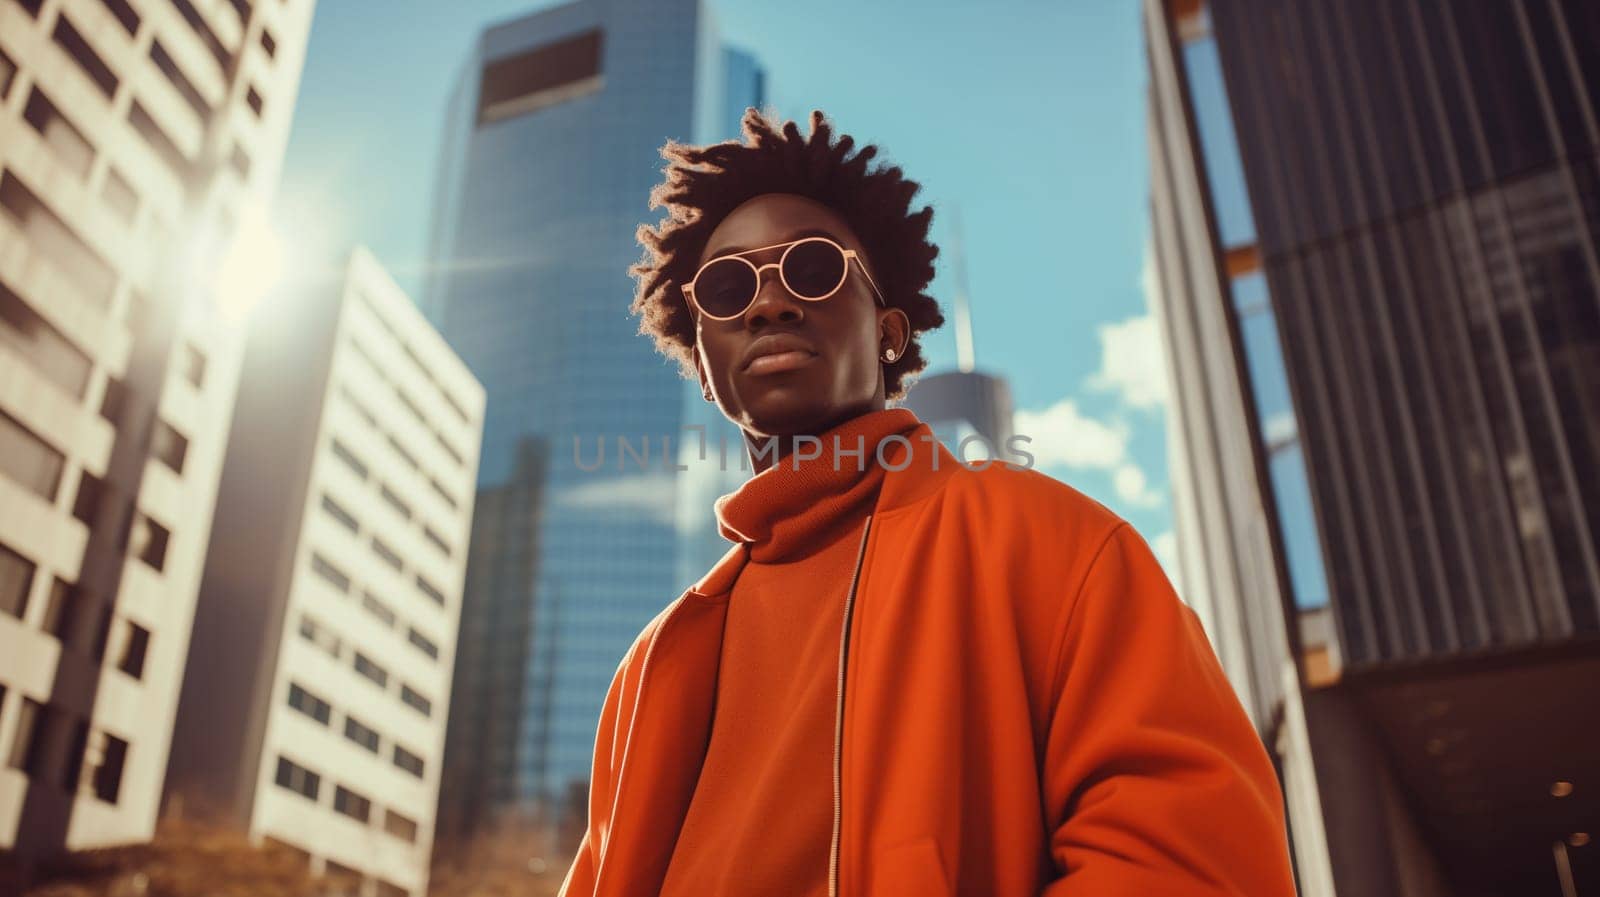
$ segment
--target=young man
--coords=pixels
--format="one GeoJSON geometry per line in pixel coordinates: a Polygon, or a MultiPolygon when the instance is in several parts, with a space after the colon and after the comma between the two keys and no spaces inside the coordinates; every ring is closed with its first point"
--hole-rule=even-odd
{"type": "Polygon", "coordinates": [[[666,179],[651,196],[669,217],[639,232],[647,254],[636,268],[641,329],[699,380],[705,395],[744,431],[758,474],[715,507],[721,530],[736,545],[717,566],[647,625],[619,667],[604,706],[595,747],[587,830],[561,892],[568,897],[894,895],[1289,897],[1294,893],[1278,782],[1264,748],[1225,677],[1194,614],[1178,600],[1144,541],[1108,510],[1045,475],[996,464],[980,470],[959,463],[908,410],[885,408],[924,364],[916,337],[943,322],[927,287],[937,249],[926,241],[932,209],[909,210],[918,186],[893,167],[869,168],[873,146],[856,151],[815,112],[807,139],[791,121],[779,128],[752,109],[744,117],[745,140],[700,147],[668,143],[666,179]]]}

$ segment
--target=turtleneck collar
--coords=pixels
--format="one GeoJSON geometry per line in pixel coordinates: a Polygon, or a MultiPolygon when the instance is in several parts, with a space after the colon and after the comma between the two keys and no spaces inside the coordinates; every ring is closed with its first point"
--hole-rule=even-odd
{"type": "MultiPolygon", "coordinates": [[[[751,561],[766,563],[804,556],[828,544],[873,507],[886,472],[877,459],[879,442],[895,434],[910,439],[922,424],[910,409],[896,408],[866,413],[819,435],[820,455],[797,461],[791,454],[750,479],[736,491],[719,499],[715,507],[721,534],[732,542],[748,544],[751,561]]],[[[893,444],[884,450],[885,458],[895,458],[893,444]]]]}

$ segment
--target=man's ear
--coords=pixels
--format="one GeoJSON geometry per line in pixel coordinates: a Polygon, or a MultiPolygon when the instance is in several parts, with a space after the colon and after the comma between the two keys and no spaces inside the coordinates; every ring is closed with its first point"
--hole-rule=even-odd
{"type": "Polygon", "coordinates": [[[891,351],[896,360],[904,357],[911,335],[911,328],[908,316],[899,308],[880,309],[878,327],[879,331],[878,344],[880,361],[891,351]]]}

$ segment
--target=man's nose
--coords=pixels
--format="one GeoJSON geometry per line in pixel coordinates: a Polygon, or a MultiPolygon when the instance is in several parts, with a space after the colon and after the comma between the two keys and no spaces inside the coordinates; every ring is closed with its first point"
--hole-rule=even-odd
{"type": "Polygon", "coordinates": [[[778,267],[775,265],[758,270],[758,293],[744,315],[746,327],[752,329],[778,321],[793,322],[804,319],[803,301],[794,296],[783,284],[778,267]]]}

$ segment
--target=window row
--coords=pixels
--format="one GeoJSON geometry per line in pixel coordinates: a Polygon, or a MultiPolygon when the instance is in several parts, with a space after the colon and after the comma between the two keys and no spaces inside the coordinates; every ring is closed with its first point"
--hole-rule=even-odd
{"type": "Polygon", "coordinates": [[[356,294],[369,313],[390,336],[424,379],[430,383],[462,424],[470,427],[472,423],[466,410],[454,396],[441,384],[410,342],[403,338],[368,294],[357,289],[356,294]]]}
{"type": "MultiPolygon", "coordinates": [[[[393,434],[386,431],[380,426],[375,415],[346,383],[337,387],[340,396],[363,421],[371,429],[384,437],[391,450],[410,468],[427,478],[431,489],[451,510],[459,510],[459,502],[436,478],[423,472],[421,462],[393,434]]],[[[369,471],[368,466],[345,445],[342,453],[334,452],[365,480],[369,471]]],[[[384,487],[385,497],[407,520],[411,517],[411,508],[390,489],[384,487]]]]}
{"type": "MultiPolygon", "coordinates": [[[[332,708],[328,702],[297,683],[291,681],[287,701],[288,705],[324,727],[332,727],[332,708]]],[[[381,754],[382,738],[378,732],[347,712],[343,721],[343,734],[349,740],[376,755],[381,754]]],[[[420,779],[424,776],[424,762],[421,756],[407,749],[397,742],[392,742],[390,754],[393,765],[420,779]]]]}
{"type": "MultiPolygon", "coordinates": [[[[97,665],[110,660],[115,668],[137,680],[142,678],[150,648],[151,632],[133,620],[115,615],[110,604],[87,597],[76,587],[56,577],[52,581],[40,630],[57,638],[67,650],[89,656],[97,665]]],[[[0,544],[0,611],[20,620],[25,619],[36,567],[33,562],[4,544],[0,544]]]]}
{"type": "MultiPolygon", "coordinates": [[[[299,631],[302,637],[316,645],[333,658],[342,660],[345,646],[343,639],[325,625],[308,617],[302,617],[299,631]]],[[[390,670],[352,646],[352,669],[384,691],[388,690],[391,678],[390,670]]],[[[393,677],[400,685],[400,698],[403,703],[424,717],[432,717],[432,700],[408,683],[393,677]]]]}
{"type": "Polygon", "coordinates": [[[433,425],[416,402],[399,383],[387,374],[368,348],[352,335],[346,339],[353,351],[361,358],[374,375],[388,386],[399,402],[419,425],[432,434],[436,442],[458,467],[464,467],[466,463],[464,455],[447,439],[442,430],[433,425]]]}
{"type": "MultiPolygon", "coordinates": [[[[353,596],[357,590],[352,578],[340,568],[317,552],[312,552],[311,568],[319,577],[342,593],[353,596]]],[[[359,590],[363,609],[389,629],[397,631],[400,627],[399,614],[386,602],[364,587],[359,590]]],[[[439,649],[436,640],[419,631],[415,626],[407,624],[407,642],[433,659],[438,659],[439,649]]],[[[444,597],[418,576],[419,586],[426,586],[423,590],[429,597],[442,605],[444,597]]]]}
{"type": "MultiPolygon", "coordinates": [[[[314,802],[318,802],[323,791],[321,775],[281,755],[279,755],[275,772],[275,784],[314,802]]],[[[334,783],[332,806],[335,811],[363,824],[370,824],[374,817],[372,800],[341,784],[334,783]]],[[[381,822],[384,831],[408,843],[416,843],[419,829],[417,821],[386,807],[382,813],[381,822]]]]}
{"type": "MultiPolygon", "coordinates": [[[[113,805],[117,803],[129,749],[129,742],[94,726],[90,722],[58,706],[42,703],[20,695],[20,704],[8,765],[38,783],[54,786],[70,794],[83,794],[113,805]]],[[[0,682],[0,711],[10,691],[0,682]]]]}

